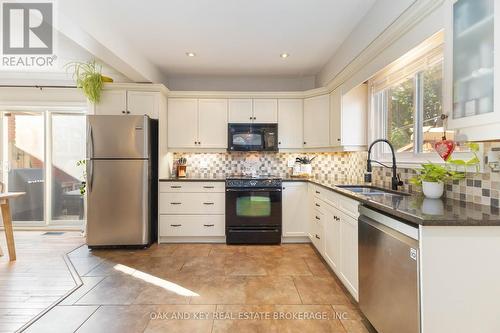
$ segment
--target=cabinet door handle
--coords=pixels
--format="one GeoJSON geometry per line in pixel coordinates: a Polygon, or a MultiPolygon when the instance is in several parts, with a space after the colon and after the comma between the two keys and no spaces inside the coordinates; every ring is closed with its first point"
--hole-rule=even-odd
{"type": "Polygon", "coordinates": [[[178,185],[174,185],[169,187],[177,189],[179,188],[181,188],[183,187],[178,185]]]}
{"type": "Polygon", "coordinates": [[[320,238],[316,233],[315,237],[318,239],[320,239],[320,238]]]}
{"type": "Polygon", "coordinates": [[[316,194],[320,194],[320,191],[315,191],[316,194]]]}
{"type": "Polygon", "coordinates": [[[130,114],[130,111],[127,110],[127,114],[130,114]]]}
{"type": "Polygon", "coordinates": [[[180,205],[183,203],[179,202],[171,202],[171,205],[180,205]]]}
{"type": "Polygon", "coordinates": [[[203,186],[203,188],[208,189],[214,189],[214,186],[203,186]]]}
{"type": "Polygon", "coordinates": [[[205,205],[214,205],[214,202],[206,202],[202,203],[205,205]]]}
{"type": "Polygon", "coordinates": [[[322,207],[317,203],[314,205],[317,207],[322,207]]]}
{"type": "Polygon", "coordinates": [[[249,117],[250,120],[254,119],[252,118],[254,117],[249,117]]]}
{"type": "Polygon", "coordinates": [[[342,140],[339,138],[336,140],[339,142],[342,140]]]}
{"type": "Polygon", "coordinates": [[[171,224],[172,227],[179,227],[183,225],[180,224],[171,224]]]}
{"type": "Polygon", "coordinates": [[[127,112],[124,110],[121,111],[123,115],[124,114],[127,112]]]}
{"type": "Polygon", "coordinates": [[[315,216],[316,220],[322,220],[317,216],[315,216]]]}
{"type": "Polygon", "coordinates": [[[214,224],[204,224],[205,227],[214,227],[214,224]]]}
{"type": "Polygon", "coordinates": [[[303,144],[306,145],[306,142],[304,140],[303,144]]]}

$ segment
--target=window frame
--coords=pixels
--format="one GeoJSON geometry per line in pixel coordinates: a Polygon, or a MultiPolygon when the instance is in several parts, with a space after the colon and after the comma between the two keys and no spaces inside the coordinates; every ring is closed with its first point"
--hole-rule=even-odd
{"type": "MultiPolygon", "coordinates": [[[[388,90],[412,76],[414,80],[414,105],[413,152],[395,152],[399,167],[407,167],[412,168],[420,164],[430,162],[443,165],[447,163],[435,152],[421,152],[423,145],[423,126],[424,106],[423,97],[424,71],[442,62],[442,98],[445,99],[444,89],[445,77],[443,33],[432,37],[382,70],[369,80],[369,95],[370,99],[369,108],[369,138],[371,142],[379,138],[387,138],[388,116],[388,90]],[[379,108],[383,110],[382,115],[379,108]]],[[[387,164],[392,163],[392,156],[388,147],[378,143],[372,150],[371,158],[387,164]]],[[[467,160],[474,156],[472,152],[454,152],[453,158],[467,160]]],[[[479,170],[484,171],[483,150],[484,145],[480,144],[480,150],[477,154],[481,161],[479,170]]],[[[446,104],[443,99],[442,104],[446,104]]],[[[477,171],[473,169],[467,171],[477,171]]]]}

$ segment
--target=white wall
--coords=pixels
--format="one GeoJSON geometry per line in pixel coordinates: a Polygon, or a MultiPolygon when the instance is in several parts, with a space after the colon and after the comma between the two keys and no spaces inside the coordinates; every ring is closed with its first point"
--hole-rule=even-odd
{"type": "MultiPolygon", "coordinates": [[[[57,57],[57,66],[49,70],[40,72],[13,70],[9,71],[0,71],[0,85],[74,85],[71,72],[66,71],[65,66],[67,63],[75,61],[89,61],[95,57],[63,34],[56,32],[57,46],[55,53],[57,57]]],[[[103,64],[102,71],[103,74],[113,78],[115,82],[131,82],[131,80],[107,64],[103,64]]]]}
{"type": "Polygon", "coordinates": [[[396,60],[445,27],[445,7],[444,2],[428,15],[422,18],[415,26],[410,29],[402,36],[393,42],[374,57],[358,71],[351,76],[343,85],[344,91],[347,91],[372,77],[376,73],[396,60]]]}
{"type": "Polygon", "coordinates": [[[410,5],[419,0],[377,0],[376,2],[361,21],[359,25],[355,28],[337,51],[317,75],[316,80],[316,86],[320,87],[325,85],[330,81],[338,74],[362,51],[405,11],[410,5]]]}
{"type": "Polygon", "coordinates": [[[179,91],[183,91],[187,90],[194,91],[301,91],[315,88],[315,76],[295,77],[267,77],[257,76],[253,77],[227,76],[168,76],[166,85],[170,90],[179,91]]]}

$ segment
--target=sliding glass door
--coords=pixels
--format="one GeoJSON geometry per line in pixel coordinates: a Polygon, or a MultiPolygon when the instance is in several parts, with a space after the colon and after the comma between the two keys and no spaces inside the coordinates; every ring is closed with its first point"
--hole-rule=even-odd
{"type": "Polygon", "coordinates": [[[81,115],[57,113],[51,113],[51,176],[51,223],[56,224],[72,224],[80,222],[83,218],[84,209],[83,198],[80,192],[80,187],[84,176],[84,167],[78,165],[78,161],[85,160],[85,145],[86,141],[85,118],[81,115]]]}
{"type": "Polygon", "coordinates": [[[26,192],[25,196],[12,201],[11,206],[13,223],[18,226],[47,226],[51,225],[68,226],[82,225],[84,208],[83,198],[80,192],[80,186],[84,176],[84,170],[82,166],[78,166],[77,161],[85,159],[85,115],[81,112],[67,112],[42,110],[30,111],[19,111],[5,111],[1,112],[2,136],[2,181],[8,191],[26,192]]]}
{"type": "Polygon", "coordinates": [[[4,185],[9,192],[26,192],[24,196],[12,201],[10,205],[13,222],[14,221],[25,224],[34,225],[39,225],[44,223],[45,190],[44,186],[45,182],[45,132],[44,117],[43,113],[31,112],[4,112],[2,124],[3,134],[3,155],[4,159],[3,178],[4,185]]]}

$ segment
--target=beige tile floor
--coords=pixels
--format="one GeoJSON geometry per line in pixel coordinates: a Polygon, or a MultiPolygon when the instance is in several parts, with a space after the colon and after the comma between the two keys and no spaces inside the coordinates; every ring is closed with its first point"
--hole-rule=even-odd
{"type": "Polygon", "coordinates": [[[355,333],[373,332],[360,313],[354,301],[312,247],[308,244],[289,244],[278,246],[227,246],[223,244],[165,244],[153,246],[146,250],[99,250],[89,251],[84,245],[68,255],[85,284],[30,327],[28,332],[259,332],[350,332],[355,333]],[[305,320],[298,316],[309,316],[305,320]]]}

